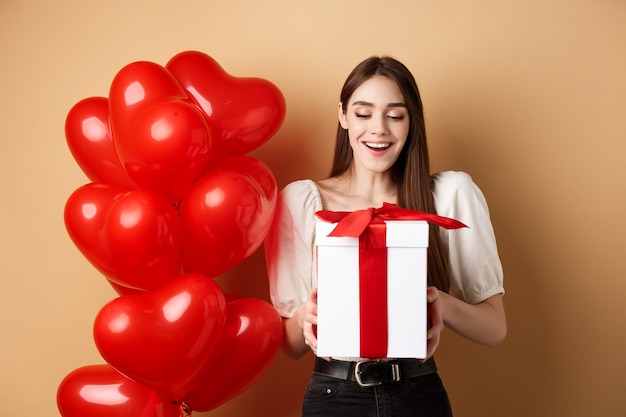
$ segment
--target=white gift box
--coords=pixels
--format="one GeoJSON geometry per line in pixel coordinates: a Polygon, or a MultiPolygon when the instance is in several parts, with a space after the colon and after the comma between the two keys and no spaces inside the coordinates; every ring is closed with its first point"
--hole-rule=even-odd
{"type": "MultiPolygon", "coordinates": [[[[427,255],[429,226],[427,221],[415,220],[387,220],[386,225],[387,259],[387,291],[388,341],[386,358],[426,358],[427,309],[426,297],[427,281],[427,255]]],[[[359,237],[327,237],[337,224],[318,220],[316,227],[317,275],[318,295],[317,355],[321,357],[343,357],[360,358],[360,342],[359,249],[359,237]]]]}

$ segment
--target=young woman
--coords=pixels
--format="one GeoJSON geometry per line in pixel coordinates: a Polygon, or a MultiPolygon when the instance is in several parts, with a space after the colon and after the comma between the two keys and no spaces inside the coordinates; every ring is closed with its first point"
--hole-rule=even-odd
{"type": "Polygon", "coordinates": [[[285,338],[283,349],[290,357],[299,358],[310,349],[315,353],[317,344],[314,328],[316,324],[315,213],[320,210],[351,211],[381,206],[385,202],[411,209],[434,213],[463,222],[469,228],[449,231],[432,225],[428,253],[428,278],[429,328],[427,336],[427,359],[384,360],[361,364],[362,376],[375,385],[363,387],[355,373],[355,367],[362,358],[318,358],[303,404],[303,416],[451,416],[450,403],[432,358],[444,326],[475,342],[494,347],[504,339],[507,330],[503,302],[503,275],[487,205],[482,193],[467,173],[446,171],[431,175],[421,99],[414,77],[404,65],[392,57],[369,57],[354,68],[342,88],[338,110],[339,121],[333,165],[329,178],[316,181],[300,180],[287,185],[280,193],[274,224],[265,244],[272,302],[284,318],[285,338]]]}

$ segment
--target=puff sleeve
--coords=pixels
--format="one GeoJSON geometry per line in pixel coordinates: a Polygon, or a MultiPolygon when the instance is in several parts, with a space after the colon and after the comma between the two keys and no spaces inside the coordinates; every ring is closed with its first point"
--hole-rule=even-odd
{"type": "Polygon", "coordinates": [[[290,318],[301,304],[305,303],[308,295],[316,285],[315,263],[314,259],[315,253],[314,245],[315,237],[315,212],[322,209],[321,199],[317,187],[312,180],[300,180],[288,184],[279,194],[273,223],[264,244],[269,284],[270,300],[282,317],[290,318]]]}
{"type": "Polygon", "coordinates": [[[487,203],[482,192],[469,175],[463,172],[447,171],[433,175],[433,189],[436,211],[440,215],[456,219],[467,225],[468,229],[448,230],[441,228],[440,233],[444,246],[448,248],[451,271],[451,295],[472,304],[477,304],[489,297],[499,293],[504,295],[503,276],[503,271],[496,244],[496,239],[491,221],[487,203]]]}

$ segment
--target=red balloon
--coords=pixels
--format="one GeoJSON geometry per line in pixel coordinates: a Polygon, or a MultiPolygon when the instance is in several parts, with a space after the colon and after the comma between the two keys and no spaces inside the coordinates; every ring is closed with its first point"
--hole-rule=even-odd
{"type": "Polygon", "coordinates": [[[113,139],[120,160],[131,179],[143,188],[156,192],[175,202],[180,200],[194,181],[205,169],[210,157],[211,136],[205,115],[190,99],[186,92],[165,68],[155,63],[141,61],[130,64],[120,70],[114,79],[110,89],[109,101],[113,139]]]}
{"type": "Polygon", "coordinates": [[[252,254],[260,247],[268,232],[275,208],[277,192],[274,176],[267,166],[250,156],[238,156],[225,161],[212,169],[198,180],[188,192],[183,200],[180,211],[183,234],[183,259],[189,271],[214,276],[220,275],[252,254]]]}
{"type": "Polygon", "coordinates": [[[252,298],[243,298],[227,303],[226,308],[226,324],[217,347],[211,353],[211,358],[197,375],[193,388],[184,401],[194,411],[209,411],[242,393],[253,385],[262,375],[269,366],[280,348],[283,337],[283,326],[281,317],[273,307],[263,300],[252,298]]]}
{"type": "Polygon", "coordinates": [[[266,142],[278,131],[285,117],[286,107],[283,95],[275,85],[265,79],[249,77],[242,78],[229,75],[212,57],[197,51],[188,51],[177,54],[165,66],[186,90],[208,117],[213,133],[213,147],[211,163],[215,163],[232,156],[245,154],[266,142]]]}
{"type": "Polygon", "coordinates": [[[113,272],[108,251],[103,249],[100,235],[104,225],[110,204],[119,196],[125,193],[125,189],[109,185],[90,183],[76,189],[70,196],[66,202],[64,213],[65,226],[70,238],[87,260],[102,273],[107,276],[112,276],[113,272]]]}
{"type": "Polygon", "coordinates": [[[129,189],[139,188],[130,178],[122,166],[117,155],[110,132],[108,99],[103,97],[90,97],[80,101],[71,108],[66,118],[65,129],[66,140],[73,157],[90,181],[104,183],[129,189]]]}
{"type": "Polygon", "coordinates": [[[124,286],[151,291],[181,273],[182,234],[178,211],[162,196],[146,190],[132,190],[120,196],[109,206],[107,216],[101,235],[101,245],[109,254],[111,274],[110,279],[124,286]]]}
{"type": "Polygon", "coordinates": [[[124,296],[110,301],[97,314],[94,324],[94,339],[99,352],[106,361],[124,375],[154,390],[160,397],[170,401],[180,402],[192,387],[192,380],[207,360],[224,327],[225,319],[225,299],[220,287],[210,278],[197,274],[186,274],[171,280],[159,288],[144,294],[124,296]]]}
{"type": "Polygon", "coordinates": [[[134,190],[128,191],[108,185],[91,183],[79,188],[67,200],[64,213],[66,229],[74,243],[88,260],[110,280],[124,287],[148,291],[157,287],[172,278],[180,275],[182,267],[182,233],[178,213],[167,199],[155,193],[145,190],[134,190]]]}
{"type": "Polygon", "coordinates": [[[60,384],[57,393],[57,403],[60,413],[64,417],[181,417],[181,405],[176,405],[163,400],[148,388],[123,376],[108,364],[84,366],[73,371],[64,378],[60,384]]]}
{"type": "MultiPolygon", "coordinates": [[[[223,161],[219,165],[219,170],[231,170],[236,171],[243,175],[259,189],[259,194],[268,202],[276,200],[277,196],[277,187],[275,177],[269,168],[264,164],[258,160],[250,156],[238,156],[223,161]]],[[[270,207],[274,205],[269,203],[270,207]]]]}
{"type": "Polygon", "coordinates": [[[114,137],[124,135],[133,125],[135,119],[141,116],[145,109],[153,105],[172,100],[189,100],[186,92],[173,76],[159,64],[146,61],[138,61],[126,65],[115,75],[109,90],[109,101],[112,133],[114,137]]]}

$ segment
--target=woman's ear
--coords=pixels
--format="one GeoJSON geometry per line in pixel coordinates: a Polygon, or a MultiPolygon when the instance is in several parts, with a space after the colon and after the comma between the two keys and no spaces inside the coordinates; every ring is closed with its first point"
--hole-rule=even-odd
{"type": "Polygon", "coordinates": [[[343,129],[348,129],[348,127],[346,115],[344,111],[343,112],[342,102],[338,102],[338,119],[340,124],[343,129]]]}

